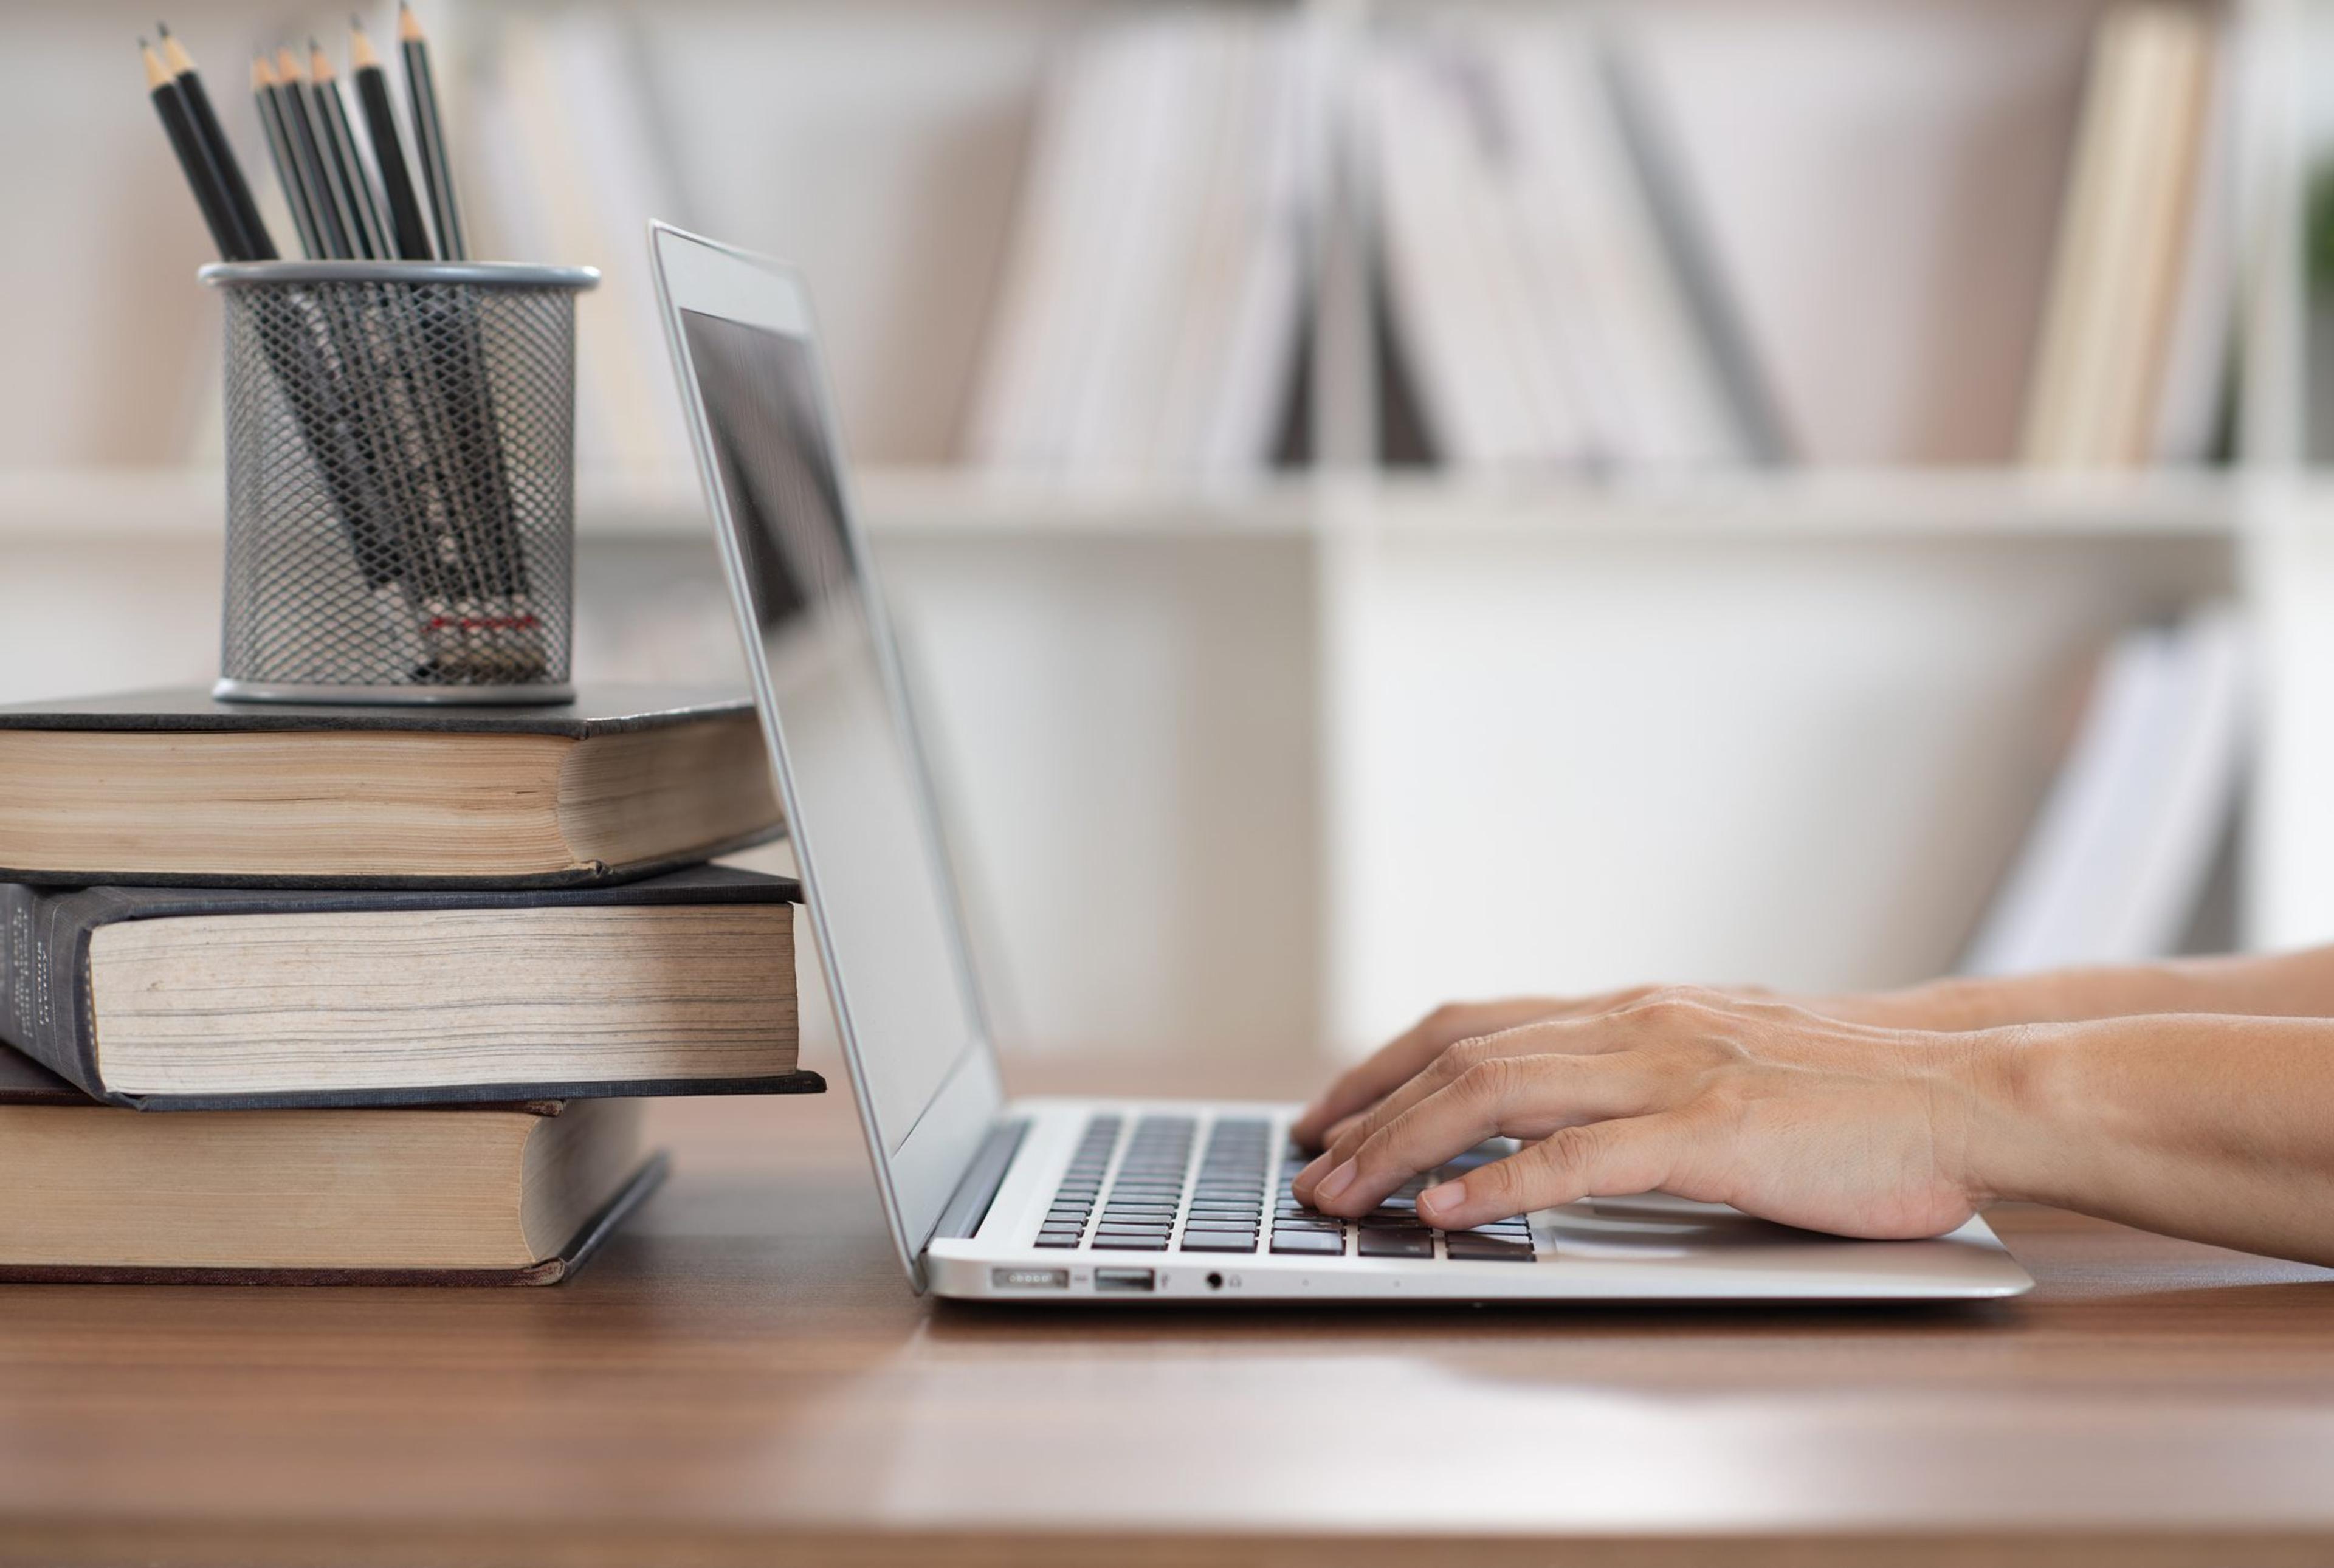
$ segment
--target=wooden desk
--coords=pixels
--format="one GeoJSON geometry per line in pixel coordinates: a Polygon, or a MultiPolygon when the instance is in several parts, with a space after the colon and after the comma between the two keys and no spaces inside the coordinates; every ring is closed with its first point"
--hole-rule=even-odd
{"type": "Polygon", "coordinates": [[[2322,1271],[2243,1257],[2039,1210],[2004,1212],[1997,1224],[2041,1286],[2023,1302],[1968,1309],[1039,1312],[940,1305],[909,1296],[881,1230],[845,1094],[820,1101],[699,1102],[660,1108],[680,1167],[639,1224],[572,1285],[538,1292],[141,1290],[37,1286],[0,1291],[0,1557],[34,1561],[670,1563],[1453,1562],[1547,1563],[1702,1563],[1713,1560],[1805,1563],[1991,1561],[2006,1546],[2052,1561],[2321,1563],[2334,1557],[2334,1280],[2322,1271]]]}

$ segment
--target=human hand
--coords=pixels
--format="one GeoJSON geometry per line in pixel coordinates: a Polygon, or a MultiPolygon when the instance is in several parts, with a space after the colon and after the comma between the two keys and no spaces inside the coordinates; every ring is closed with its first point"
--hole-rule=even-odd
{"type": "Polygon", "coordinates": [[[1903,1238],[1943,1234],[1966,1220],[1986,1196],[1973,1175],[1972,1144],[1984,1125],[1981,1080],[1995,1035],[1894,1029],[1830,1019],[1787,1004],[1693,989],[1665,989],[1597,1014],[1525,1024],[1428,1050],[1413,1042],[1404,1047],[1427,1058],[1411,1078],[1337,1130],[1327,1150],[1297,1176],[1296,1195],[1328,1213],[1353,1217],[1368,1211],[1408,1179],[1494,1136],[1516,1137],[1529,1147],[1419,1195],[1419,1217],[1440,1228],[1460,1228],[1591,1196],[1617,1196],[1657,1189],[1692,1199],[1722,1202],[1775,1221],[1854,1236],[1903,1238]]]}
{"type": "MultiPolygon", "coordinates": [[[[1290,1134],[1304,1148],[1320,1150],[1331,1142],[1344,1123],[1360,1115],[1421,1073],[1445,1051],[1461,1041],[1499,1033],[1527,1024],[1593,1016],[1616,1010],[1673,987],[1644,985],[1575,997],[1520,997],[1475,1003],[1452,1003],[1435,1008],[1403,1034],[1343,1074],[1291,1124],[1290,1134]]],[[[1743,987],[1730,993],[1747,996],[1766,996],[1761,988],[1743,987]]]]}

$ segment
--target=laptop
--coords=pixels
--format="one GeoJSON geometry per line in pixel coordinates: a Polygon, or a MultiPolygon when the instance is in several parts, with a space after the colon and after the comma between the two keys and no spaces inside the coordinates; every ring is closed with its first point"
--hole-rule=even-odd
{"type": "MultiPolygon", "coordinates": [[[[2032,1284],[1980,1218],[1932,1241],[1861,1242],[1828,1237],[1658,1195],[1590,1201],[1448,1235],[1420,1223],[1412,1198],[1454,1168],[1421,1177],[1359,1221],[1329,1219],[1297,1205],[1288,1184],[1305,1159],[1288,1142],[1294,1105],[1236,1101],[1014,1098],[1008,1093],[983,1017],[919,736],[869,555],[850,504],[847,473],[805,283],[785,265],[660,224],[651,238],[662,313],[854,1097],[892,1237],[912,1286],[950,1297],[1035,1303],[1979,1298],[2016,1294],[2032,1284]]],[[[1472,1150],[1458,1166],[1501,1156],[1512,1144],[1472,1150]]]]}

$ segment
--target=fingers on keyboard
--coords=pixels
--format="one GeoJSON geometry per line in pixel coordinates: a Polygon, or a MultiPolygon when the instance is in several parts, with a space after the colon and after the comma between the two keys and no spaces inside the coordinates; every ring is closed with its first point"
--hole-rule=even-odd
{"type": "Polygon", "coordinates": [[[1349,1230],[1360,1257],[1531,1262],[1535,1255],[1527,1223],[1520,1217],[1445,1236],[1439,1254],[1437,1236],[1415,1216],[1415,1195],[1449,1170],[1414,1177],[1356,1222],[1345,1222],[1307,1208],[1295,1198],[1291,1183],[1307,1158],[1290,1146],[1273,1150],[1268,1122],[1260,1118],[1223,1118],[1212,1124],[1194,1170],[1191,1159],[1199,1136],[1195,1117],[1143,1116],[1130,1130],[1119,1115],[1100,1115],[1088,1121],[1039,1229],[1036,1243],[1040,1249],[1253,1254],[1262,1244],[1279,1255],[1344,1256],[1349,1230]]]}

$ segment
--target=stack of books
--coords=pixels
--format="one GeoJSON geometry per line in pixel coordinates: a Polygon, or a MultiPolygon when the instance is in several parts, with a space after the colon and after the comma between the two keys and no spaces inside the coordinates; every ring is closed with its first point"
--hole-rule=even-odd
{"type": "Polygon", "coordinates": [[[757,720],[745,700],[649,688],[599,688],[561,707],[438,709],[230,705],[188,690],[0,708],[0,1042],[1,1279],[550,1284],[567,1276],[662,1178],[667,1160],[642,1144],[645,1096],[819,1092],[820,1079],[798,1071],[791,880],[708,863],[782,830],[757,720]]]}

